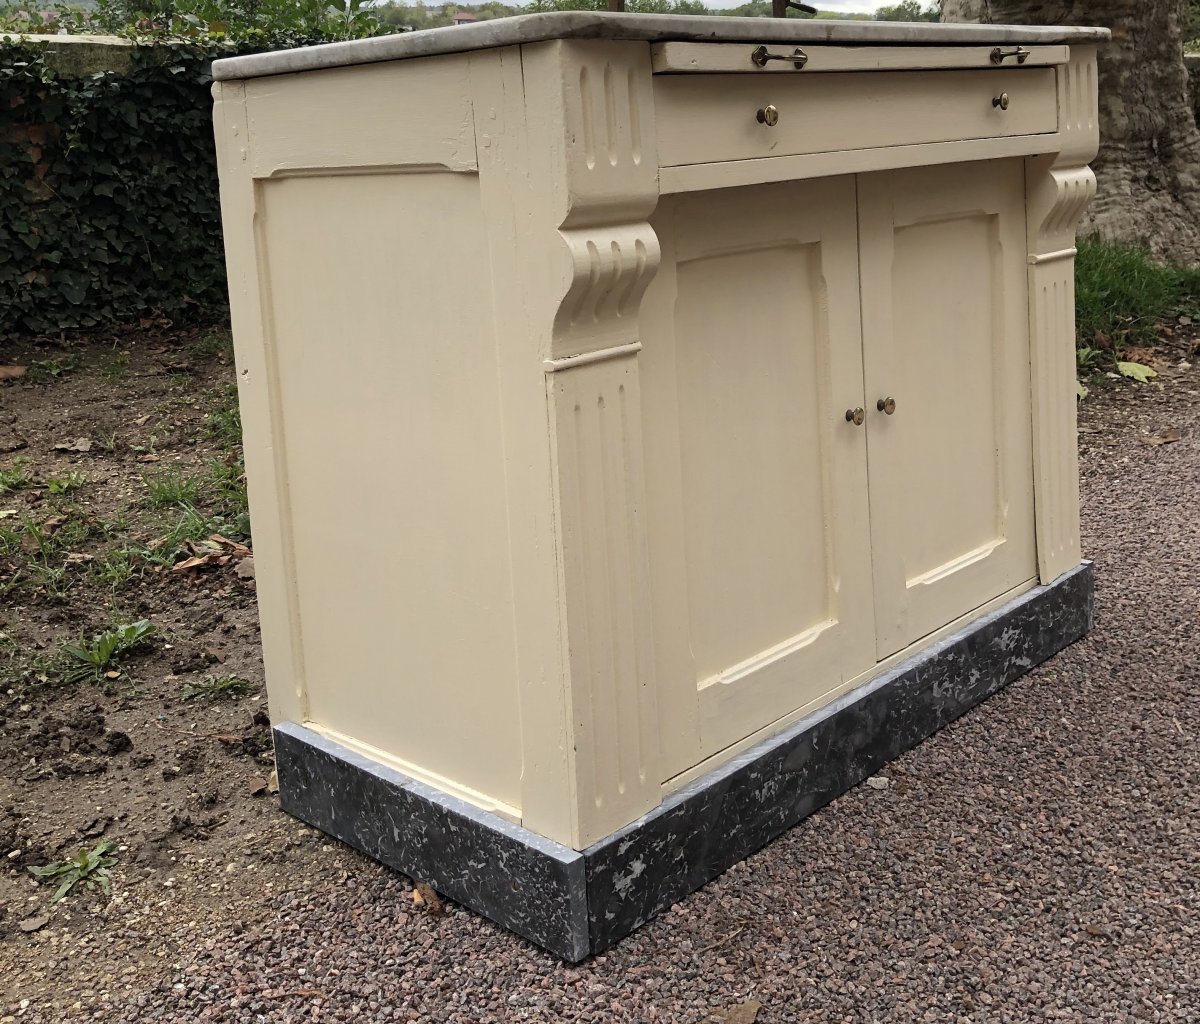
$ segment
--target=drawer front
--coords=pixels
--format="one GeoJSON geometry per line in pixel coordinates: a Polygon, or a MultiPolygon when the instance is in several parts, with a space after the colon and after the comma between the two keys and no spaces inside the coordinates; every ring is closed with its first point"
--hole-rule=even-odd
{"type": "Polygon", "coordinates": [[[702,74],[654,76],[654,89],[660,165],[673,166],[753,159],[757,158],[1052,133],[1057,130],[1057,104],[1054,68],[823,74],[810,76],[702,74]],[[771,105],[777,112],[777,122],[771,127],[757,117],[771,105]],[[995,102],[1006,95],[1007,109],[995,102]]]}

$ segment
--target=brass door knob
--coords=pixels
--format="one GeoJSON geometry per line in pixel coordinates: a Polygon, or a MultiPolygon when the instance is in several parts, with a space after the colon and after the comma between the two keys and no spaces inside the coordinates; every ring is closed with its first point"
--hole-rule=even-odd
{"type": "Polygon", "coordinates": [[[993,106],[1005,111],[1009,110],[1010,104],[1010,98],[1009,93],[1005,92],[993,98],[993,106]]]}
{"type": "Polygon", "coordinates": [[[773,105],[768,105],[757,111],[756,116],[758,122],[772,128],[778,124],[779,114],[778,109],[773,105]]]}
{"type": "Polygon", "coordinates": [[[861,426],[865,420],[865,410],[859,406],[859,408],[847,409],[845,415],[846,421],[852,423],[857,426],[861,426]]]}
{"type": "Polygon", "coordinates": [[[877,402],[877,410],[889,416],[895,412],[896,406],[896,402],[894,398],[890,397],[880,398],[877,402]]]}

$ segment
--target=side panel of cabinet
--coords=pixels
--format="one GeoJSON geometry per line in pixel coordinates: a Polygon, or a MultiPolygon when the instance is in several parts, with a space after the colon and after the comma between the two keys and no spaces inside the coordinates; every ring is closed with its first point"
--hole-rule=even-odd
{"type": "Polygon", "coordinates": [[[1012,160],[863,175],[859,180],[864,353],[878,656],[883,658],[1036,574],[1034,527],[1023,164],[1012,160]],[[891,416],[875,406],[890,397],[896,404],[891,416]]]}
{"type": "Polygon", "coordinates": [[[874,664],[864,430],[845,421],[845,410],[863,404],[854,178],[843,177],[664,197],[652,221],[664,251],[661,268],[643,303],[640,322],[649,542],[663,745],[668,778],[825,693],[874,664]]]}

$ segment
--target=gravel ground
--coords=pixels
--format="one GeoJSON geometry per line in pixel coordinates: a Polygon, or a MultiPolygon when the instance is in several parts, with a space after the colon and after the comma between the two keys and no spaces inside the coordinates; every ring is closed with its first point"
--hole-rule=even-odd
{"type": "MultiPolygon", "coordinates": [[[[326,867],[310,883],[285,864],[252,923],[178,922],[173,940],[190,952],[161,975],[103,979],[66,1012],[0,1003],[0,1009],[26,1021],[644,1021],[811,1022],[1200,1021],[1200,749],[1199,644],[1200,370],[1181,369],[1160,388],[1117,386],[1084,402],[1082,417],[1085,549],[1097,564],[1097,623],[1093,634],[884,770],[889,786],[856,788],[608,953],[572,968],[454,905],[438,915],[413,905],[409,882],[336,845],[321,845],[298,823],[288,827],[326,867]],[[1183,439],[1159,446],[1145,441],[1175,428],[1183,439]]],[[[87,953],[63,951],[64,985],[72,975],[67,962],[87,953]]],[[[121,927],[89,941],[123,941],[121,927]]]]}

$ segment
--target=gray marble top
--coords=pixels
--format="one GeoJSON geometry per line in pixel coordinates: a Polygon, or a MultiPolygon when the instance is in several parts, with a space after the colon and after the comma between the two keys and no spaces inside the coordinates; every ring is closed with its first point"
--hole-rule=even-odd
{"type": "Polygon", "coordinates": [[[216,80],[241,79],[529,43],[562,38],[599,38],[645,41],[746,42],[868,45],[1040,44],[1102,42],[1111,38],[1107,28],[1049,27],[746,18],[706,16],[580,12],[554,12],[513,17],[476,23],[216,60],[212,71],[216,80]]]}

